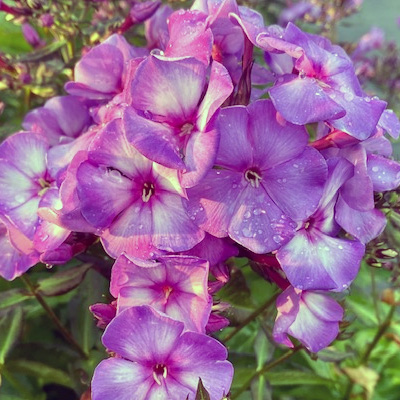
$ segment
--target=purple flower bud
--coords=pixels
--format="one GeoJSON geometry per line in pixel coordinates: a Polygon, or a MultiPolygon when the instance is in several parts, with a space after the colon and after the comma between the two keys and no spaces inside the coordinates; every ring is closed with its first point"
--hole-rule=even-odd
{"type": "Polygon", "coordinates": [[[42,26],[45,27],[50,27],[52,26],[54,22],[54,18],[51,14],[47,13],[44,13],[46,14],[41,15],[40,20],[42,26]]]}
{"type": "Polygon", "coordinates": [[[35,29],[28,23],[23,23],[22,26],[22,32],[26,41],[34,48],[37,48],[43,46],[46,42],[42,41],[39,35],[35,29]]]}

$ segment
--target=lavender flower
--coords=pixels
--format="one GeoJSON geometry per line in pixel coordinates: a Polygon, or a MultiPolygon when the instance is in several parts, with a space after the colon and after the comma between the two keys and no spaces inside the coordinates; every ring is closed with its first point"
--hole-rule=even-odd
{"type": "Polygon", "coordinates": [[[326,347],[336,338],[339,330],[339,326],[338,322],[342,320],[343,316],[343,311],[339,304],[329,296],[320,293],[309,291],[302,291],[289,286],[278,298],[277,303],[278,313],[273,331],[274,340],[289,347],[294,347],[287,335],[295,337],[309,350],[313,352],[317,352],[326,347]]]}
{"type": "Polygon", "coordinates": [[[133,398],[140,400],[152,400],[161,399],[180,400],[185,399],[194,400],[199,377],[201,379],[212,400],[220,400],[229,390],[233,374],[233,367],[226,359],[226,349],[217,341],[203,334],[192,332],[183,332],[184,325],[156,311],[148,306],[129,308],[114,318],[107,327],[103,337],[103,343],[111,351],[117,353],[119,357],[115,357],[102,361],[95,370],[92,383],[92,400],[125,400],[133,398]]]}

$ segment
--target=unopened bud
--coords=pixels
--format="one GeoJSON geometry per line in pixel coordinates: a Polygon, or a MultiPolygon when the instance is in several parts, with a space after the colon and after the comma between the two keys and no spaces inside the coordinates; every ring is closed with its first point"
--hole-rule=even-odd
{"type": "Polygon", "coordinates": [[[394,305],[395,303],[395,298],[393,290],[389,288],[388,288],[384,290],[383,290],[381,298],[382,302],[386,303],[390,305],[394,305]]]}
{"type": "Polygon", "coordinates": [[[375,255],[379,258],[386,259],[390,259],[394,258],[398,256],[398,252],[393,249],[388,248],[386,249],[379,249],[375,251],[375,255]]]}

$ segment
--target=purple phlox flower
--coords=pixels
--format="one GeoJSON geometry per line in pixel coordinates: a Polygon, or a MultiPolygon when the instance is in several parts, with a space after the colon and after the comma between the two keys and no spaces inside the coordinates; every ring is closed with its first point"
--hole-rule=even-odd
{"type": "Polygon", "coordinates": [[[149,19],[144,22],[145,30],[145,35],[147,42],[147,46],[150,50],[155,49],[165,50],[167,44],[169,39],[168,27],[167,18],[175,11],[167,5],[163,4],[157,9],[156,13],[149,19]]]}
{"type": "Polygon", "coordinates": [[[26,130],[39,133],[46,137],[51,146],[71,141],[85,132],[91,123],[89,112],[80,98],[73,96],[56,96],[47,101],[44,106],[31,111],[25,116],[22,126],[26,130]]]}
{"type": "Polygon", "coordinates": [[[152,55],[139,66],[131,86],[132,98],[132,108],[126,108],[123,118],[123,125],[129,142],[141,153],[148,158],[167,167],[183,170],[182,183],[184,187],[190,187],[196,184],[212,166],[215,158],[219,139],[219,133],[214,126],[214,117],[219,108],[232,92],[233,88],[229,74],[222,65],[214,61],[211,66],[211,73],[206,93],[204,94],[206,79],[206,68],[204,64],[193,58],[181,58],[169,60],[152,55]]]}
{"type": "Polygon", "coordinates": [[[199,184],[188,191],[189,199],[189,213],[194,221],[207,232],[217,237],[229,236],[237,242],[256,253],[266,253],[277,249],[289,240],[293,235],[297,225],[294,221],[307,219],[316,209],[321,197],[327,173],[326,163],[318,152],[307,146],[308,136],[304,128],[277,118],[277,113],[270,100],[260,100],[247,107],[235,106],[222,109],[218,119],[218,129],[222,135],[216,161],[217,169],[211,170],[199,184]]]}
{"type": "Polygon", "coordinates": [[[343,157],[353,165],[353,170],[350,178],[342,185],[335,209],[335,220],[345,230],[363,243],[366,243],[375,238],[382,232],[386,224],[386,216],[379,210],[375,209],[374,198],[374,191],[383,191],[392,190],[398,187],[400,183],[400,164],[387,158],[390,154],[390,142],[388,150],[388,141],[382,137],[373,137],[359,144],[353,145],[339,149],[332,148],[324,151],[325,157],[343,157]]]}
{"type": "Polygon", "coordinates": [[[39,253],[34,249],[32,241],[30,240],[17,229],[4,217],[0,216],[0,252],[1,256],[0,271],[0,276],[7,280],[12,280],[26,272],[30,268],[36,264],[39,260],[39,253]]]}
{"type": "Polygon", "coordinates": [[[92,382],[92,400],[126,400],[130,398],[152,400],[160,399],[179,400],[185,399],[194,400],[199,377],[201,379],[212,400],[219,400],[229,391],[233,374],[233,368],[230,362],[226,361],[227,353],[225,347],[216,340],[203,334],[192,332],[183,332],[184,326],[183,322],[176,321],[148,306],[141,306],[127,309],[115,317],[107,327],[102,339],[105,347],[118,354],[120,358],[115,357],[102,361],[95,370],[92,382]]]}
{"type": "Polygon", "coordinates": [[[266,51],[277,52],[284,52],[295,59],[293,73],[286,73],[278,78],[275,84],[269,92],[274,105],[284,118],[293,123],[301,125],[314,122],[326,121],[333,127],[362,140],[367,138],[373,134],[382,113],[385,108],[386,103],[374,97],[368,97],[362,90],[355,74],[351,60],[339,46],[332,46],[328,39],[305,33],[290,22],[281,38],[273,37],[267,32],[259,34],[256,39],[257,44],[266,51]]]}
{"type": "Polygon", "coordinates": [[[109,304],[97,303],[90,306],[89,309],[93,315],[97,320],[97,327],[102,328],[100,329],[105,329],[108,324],[115,318],[117,309],[116,308],[116,301],[114,301],[109,304]]]}
{"type": "Polygon", "coordinates": [[[187,330],[204,333],[211,310],[212,300],[208,293],[207,286],[209,267],[208,262],[194,257],[184,256],[170,256],[158,257],[156,262],[144,262],[138,259],[129,259],[122,254],[113,265],[110,287],[110,292],[117,300],[117,314],[131,306],[149,305],[176,320],[183,322],[187,330]]]}
{"type": "Polygon", "coordinates": [[[352,164],[346,160],[341,158],[328,160],[329,174],[319,206],[315,213],[300,226],[291,240],[277,251],[277,258],[290,283],[297,289],[306,290],[325,290],[342,291],[347,288],[357,274],[365,249],[364,245],[357,241],[341,239],[335,236],[340,229],[335,221],[335,206],[340,187],[351,177],[353,170],[352,164]]]}
{"type": "Polygon", "coordinates": [[[124,252],[129,256],[141,258],[150,258],[165,251],[177,252],[190,249],[204,238],[204,232],[191,221],[186,211],[186,194],[180,183],[179,172],[154,163],[139,153],[128,143],[121,129],[120,120],[114,120],[105,126],[96,136],[89,147],[88,159],[80,164],[76,171],[77,191],[81,213],[89,224],[100,230],[102,243],[110,256],[116,258],[124,252]]]}
{"type": "Polygon", "coordinates": [[[43,136],[30,132],[21,132],[13,135],[7,138],[0,146],[0,214],[7,216],[12,223],[26,236],[32,240],[39,222],[37,211],[40,203],[53,181],[48,173],[46,163],[46,156],[48,148],[48,144],[43,136]]]}
{"type": "Polygon", "coordinates": [[[314,17],[318,17],[320,13],[320,6],[313,4],[308,1],[302,1],[295,3],[288,7],[283,10],[279,16],[279,25],[286,26],[290,22],[295,22],[296,20],[304,18],[305,15],[308,14],[312,15],[314,17]]]}
{"type": "Polygon", "coordinates": [[[207,66],[209,65],[213,43],[213,36],[211,31],[206,24],[206,15],[200,11],[178,10],[169,16],[168,20],[169,40],[163,53],[167,57],[192,57],[197,59],[207,66]]]}
{"type": "Polygon", "coordinates": [[[127,69],[128,61],[135,58],[143,56],[143,51],[135,48],[128,43],[122,35],[114,34],[102,43],[94,47],[86,54],[81,59],[75,66],[75,81],[67,82],[64,89],[70,94],[100,101],[109,100],[123,90],[127,69]]]}
{"type": "Polygon", "coordinates": [[[23,23],[22,26],[22,32],[25,39],[34,49],[42,47],[47,43],[45,41],[41,39],[38,33],[35,28],[34,28],[28,23],[23,23]]]}
{"type": "Polygon", "coordinates": [[[330,345],[337,335],[339,331],[339,322],[343,317],[343,310],[339,304],[333,299],[327,295],[321,293],[310,291],[303,291],[290,287],[278,296],[276,303],[278,311],[273,331],[273,337],[275,341],[289,347],[293,348],[293,345],[288,336],[288,334],[298,339],[310,352],[317,352],[330,345]]]}
{"type": "Polygon", "coordinates": [[[365,34],[361,37],[355,50],[351,55],[353,59],[356,59],[364,56],[368,52],[374,50],[380,49],[383,44],[385,39],[385,35],[384,31],[380,28],[376,27],[372,27],[369,32],[365,34]]]}
{"type": "Polygon", "coordinates": [[[130,16],[134,24],[141,23],[152,17],[156,11],[157,11],[161,4],[161,0],[147,0],[140,3],[136,3],[131,7],[130,12],[130,16]]]}
{"type": "Polygon", "coordinates": [[[238,256],[238,250],[236,246],[229,239],[223,238],[218,238],[207,233],[206,232],[204,239],[190,250],[181,253],[181,254],[193,256],[206,260],[210,263],[210,267],[226,261],[228,258],[238,256]]]}

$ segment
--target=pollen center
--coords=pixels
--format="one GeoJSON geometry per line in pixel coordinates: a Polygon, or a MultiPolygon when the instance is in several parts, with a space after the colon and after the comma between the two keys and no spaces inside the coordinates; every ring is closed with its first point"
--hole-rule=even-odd
{"type": "Polygon", "coordinates": [[[50,183],[45,180],[46,179],[40,178],[39,178],[38,182],[41,188],[39,192],[38,193],[39,196],[42,197],[50,187],[50,183]]]}
{"type": "Polygon", "coordinates": [[[143,185],[142,192],[142,198],[143,202],[148,202],[150,199],[153,194],[154,196],[155,191],[155,187],[154,187],[153,183],[149,182],[145,182],[143,185]]]}
{"type": "Polygon", "coordinates": [[[158,385],[162,385],[161,380],[162,376],[165,380],[167,377],[167,367],[163,364],[156,364],[153,368],[153,377],[155,381],[158,385]]]}
{"type": "Polygon", "coordinates": [[[183,136],[190,135],[192,133],[194,126],[192,123],[186,123],[182,125],[180,129],[180,133],[179,136],[183,136]]]}
{"type": "Polygon", "coordinates": [[[254,168],[252,168],[245,171],[245,179],[250,183],[252,187],[258,188],[262,179],[261,173],[258,169],[254,168]]]}

